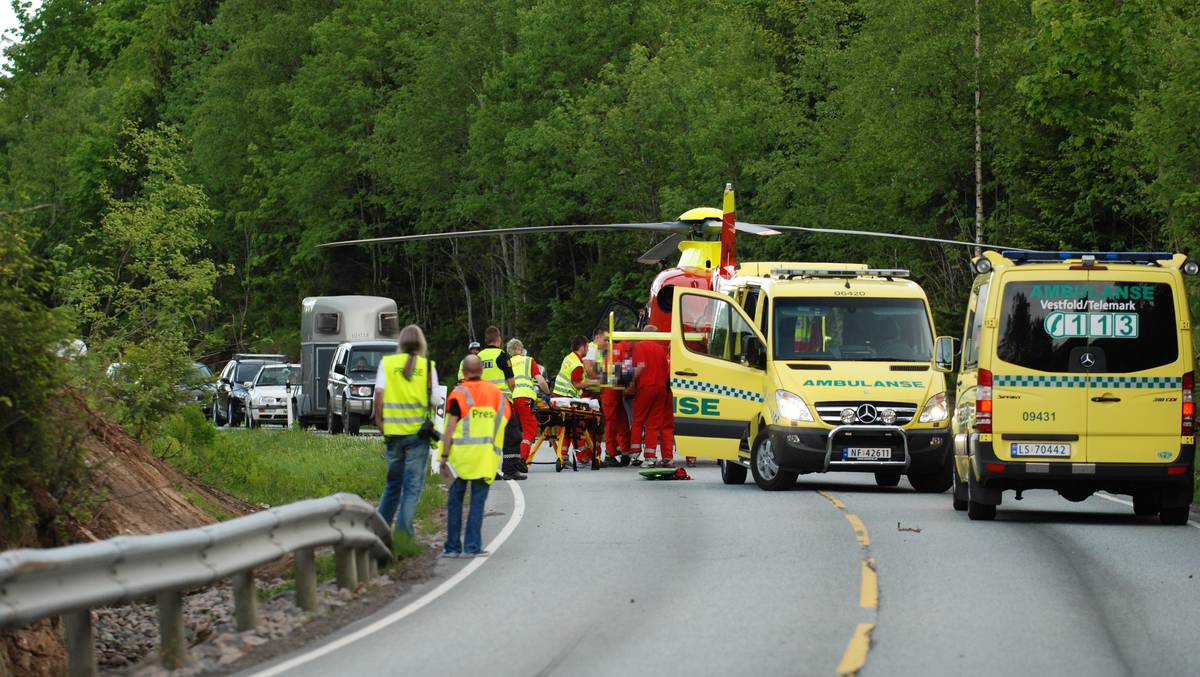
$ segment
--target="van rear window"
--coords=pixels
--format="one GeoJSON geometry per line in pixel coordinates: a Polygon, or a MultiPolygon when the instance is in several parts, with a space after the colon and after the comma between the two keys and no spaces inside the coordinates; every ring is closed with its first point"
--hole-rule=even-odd
{"type": "Polygon", "coordinates": [[[1145,370],[1175,362],[1178,357],[1178,335],[1171,285],[1160,283],[1098,281],[1078,283],[1024,281],[1008,283],[1004,288],[996,355],[1006,362],[1044,372],[1073,372],[1070,356],[1073,350],[1083,347],[1099,348],[1106,358],[1105,373],[1127,373],[1145,370]]]}

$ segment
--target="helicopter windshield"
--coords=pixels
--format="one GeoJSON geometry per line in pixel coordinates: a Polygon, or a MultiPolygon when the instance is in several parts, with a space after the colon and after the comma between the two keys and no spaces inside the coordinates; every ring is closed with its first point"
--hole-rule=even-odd
{"type": "Polygon", "coordinates": [[[869,361],[927,362],[931,359],[932,332],[925,304],[919,299],[891,298],[782,298],[777,300],[774,319],[774,355],[777,360],[869,361]]]}

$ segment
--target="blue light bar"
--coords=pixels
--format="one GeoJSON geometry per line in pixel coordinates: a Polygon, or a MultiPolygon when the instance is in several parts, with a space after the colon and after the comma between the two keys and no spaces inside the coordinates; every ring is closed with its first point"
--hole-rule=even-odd
{"type": "Polygon", "coordinates": [[[1174,254],[1165,252],[1105,252],[1051,251],[1018,251],[1006,250],[1000,253],[1006,258],[1015,262],[1059,262],[1074,259],[1081,259],[1085,256],[1093,257],[1098,262],[1154,263],[1164,260],[1171,260],[1174,254]]]}

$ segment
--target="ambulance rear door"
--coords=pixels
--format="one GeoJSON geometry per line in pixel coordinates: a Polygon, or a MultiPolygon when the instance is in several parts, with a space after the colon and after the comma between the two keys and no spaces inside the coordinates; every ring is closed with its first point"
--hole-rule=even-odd
{"type": "Polygon", "coordinates": [[[1089,272],[1088,348],[1074,357],[1088,376],[1088,442],[1087,459],[1089,463],[1168,463],[1177,459],[1180,451],[1180,414],[1183,374],[1191,369],[1183,342],[1190,339],[1182,298],[1182,289],[1177,286],[1178,275],[1172,271],[1147,267],[1116,266],[1089,272]]]}
{"type": "Polygon", "coordinates": [[[1046,463],[1061,462],[1084,463],[1087,457],[1087,398],[1086,375],[1079,367],[1078,355],[1088,345],[1076,318],[1064,316],[1077,306],[1083,276],[1073,270],[1044,268],[1007,270],[997,275],[989,294],[992,298],[991,306],[999,305],[997,316],[985,320],[984,334],[992,332],[995,360],[991,362],[993,405],[992,419],[994,452],[1000,460],[1046,463]]]}
{"type": "Polygon", "coordinates": [[[746,314],[730,297],[699,289],[676,287],[671,332],[671,381],[675,410],[675,440],[678,454],[714,459],[737,460],[739,448],[743,440],[748,438],[751,422],[761,415],[764,399],[766,345],[762,336],[746,314]]]}

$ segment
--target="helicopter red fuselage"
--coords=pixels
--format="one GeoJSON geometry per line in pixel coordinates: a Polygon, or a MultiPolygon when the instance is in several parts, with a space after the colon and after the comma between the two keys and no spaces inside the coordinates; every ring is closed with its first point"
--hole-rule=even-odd
{"type": "Polygon", "coordinates": [[[651,286],[645,325],[654,325],[660,332],[671,332],[671,322],[674,287],[688,287],[703,290],[712,290],[712,272],[708,270],[687,268],[670,268],[662,271],[656,276],[651,286]]]}

